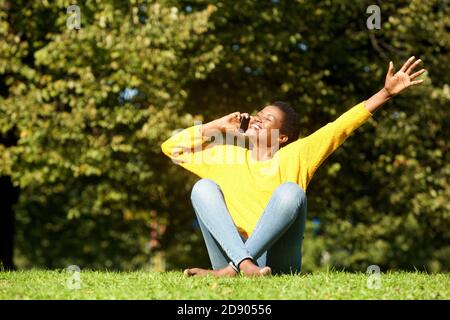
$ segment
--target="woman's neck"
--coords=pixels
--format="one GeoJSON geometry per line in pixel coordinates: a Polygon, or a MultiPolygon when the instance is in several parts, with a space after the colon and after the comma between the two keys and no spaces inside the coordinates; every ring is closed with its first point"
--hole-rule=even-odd
{"type": "Polygon", "coordinates": [[[272,159],[276,152],[273,148],[264,146],[254,145],[253,146],[251,150],[251,158],[256,161],[266,161],[272,159]]]}

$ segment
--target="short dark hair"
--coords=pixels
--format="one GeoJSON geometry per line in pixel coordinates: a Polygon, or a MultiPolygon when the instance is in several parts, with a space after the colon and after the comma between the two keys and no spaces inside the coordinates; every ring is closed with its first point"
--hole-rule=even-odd
{"type": "Polygon", "coordinates": [[[280,133],[288,136],[288,141],[280,145],[280,148],[285,146],[292,142],[296,141],[299,137],[300,131],[300,125],[299,116],[295,109],[291,107],[288,103],[281,101],[275,101],[269,105],[276,107],[284,113],[284,117],[280,131],[280,133]]]}

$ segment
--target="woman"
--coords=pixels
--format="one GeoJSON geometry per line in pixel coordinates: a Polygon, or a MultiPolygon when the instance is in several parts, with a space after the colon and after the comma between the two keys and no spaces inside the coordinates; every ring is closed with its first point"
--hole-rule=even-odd
{"type": "Polygon", "coordinates": [[[420,84],[424,80],[413,80],[425,71],[412,72],[421,61],[411,57],[396,74],[393,63],[389,64],[384,87],[369,99],[358,104],[330,123],[305,138],[298,139],[298,117],[293,109],[283,102],[277,102],[267,106],[250,119],[249,128],[243,134],[239,130],[240,119],[248,114],[236,112],[203,125],[194,125],[174,135],[161,145],[163,152],[178,164],[202,178],[194,184],[191,194],[191,201],[205,241],[213,270],[194,268],[185,270],[185,275],[190,276],[212,275],[217,276],[234,276],[241,272],[247,276],[264,276],[273,273],[297,273],[301,271],[302,245],[307,210],[306,189],[316,170],[327,157],[339,147],[350,134],[360,126],[381,106],[394,96],[411,86],[420,84]],[[251,150],[240,145],[217,143],[207,144],[208,138],[220,139],[223,132],[232,137],[246,135],[251,145],[251,150]]]}

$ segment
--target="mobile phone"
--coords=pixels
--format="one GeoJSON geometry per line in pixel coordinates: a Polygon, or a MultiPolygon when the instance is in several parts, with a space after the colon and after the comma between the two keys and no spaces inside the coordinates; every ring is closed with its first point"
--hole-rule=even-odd
{"type": "Polygon", "coordinates": [[[250,119],[250,117],[248,116],[243,116],[241,120],[240,126],[239,130],[244,133],[247,131],[249,125],[250,119]]]}

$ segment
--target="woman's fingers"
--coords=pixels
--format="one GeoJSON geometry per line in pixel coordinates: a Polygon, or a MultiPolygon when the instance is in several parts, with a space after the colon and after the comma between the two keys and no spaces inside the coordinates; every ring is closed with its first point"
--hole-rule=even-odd
{"type": "Polygon", "coordinates": [[[422,61],[423,60],[419,59],[417,60],[406,70],[406,74],[408,74],[408,75],[413,71],[416,66],[422,62],[422,61]]]}
{"type": "Polygon", "coordinates": [[[421,69],[421,70],[416,72],[410,76],[410,78],[411,80],[419,76],[425,72],[426,71],[425,69],[421,69]]]}
{"type": "Polygon", "coordinates": [[[247,113],[241,113],[240,115],[240,119],[245,118],[243,117],[248,118],[251,116],[247,113]]]}
{"type": "Polygon", "coordinates": [[[236,111],[237,112],[234,112],[228,115],[227,117],[229,121],[239,120],[240,116],[240,112],[236,111]]]}
{"type": "Polygon", "coordinates": [[[394,67],[394,65],[392,61],[390,61],[389,66],[388,72],[388,76],[391,77],[393,76],[395,72],[394,67]]]}
{"type": "Polygon", "coordinates": [[[411,64],[414,60],[416,58],[413,56],[409,58],[405,63],[400,70],[400,71],[405,72],[406,72],[407,69],[411,64]]]}
{"type": "Polygon", "coordinates": [[[416,80],[411,82],[410,85],[411,86],[417,85],[423,83],[424,80],[422,79],[420,80],[416,80]]]}

